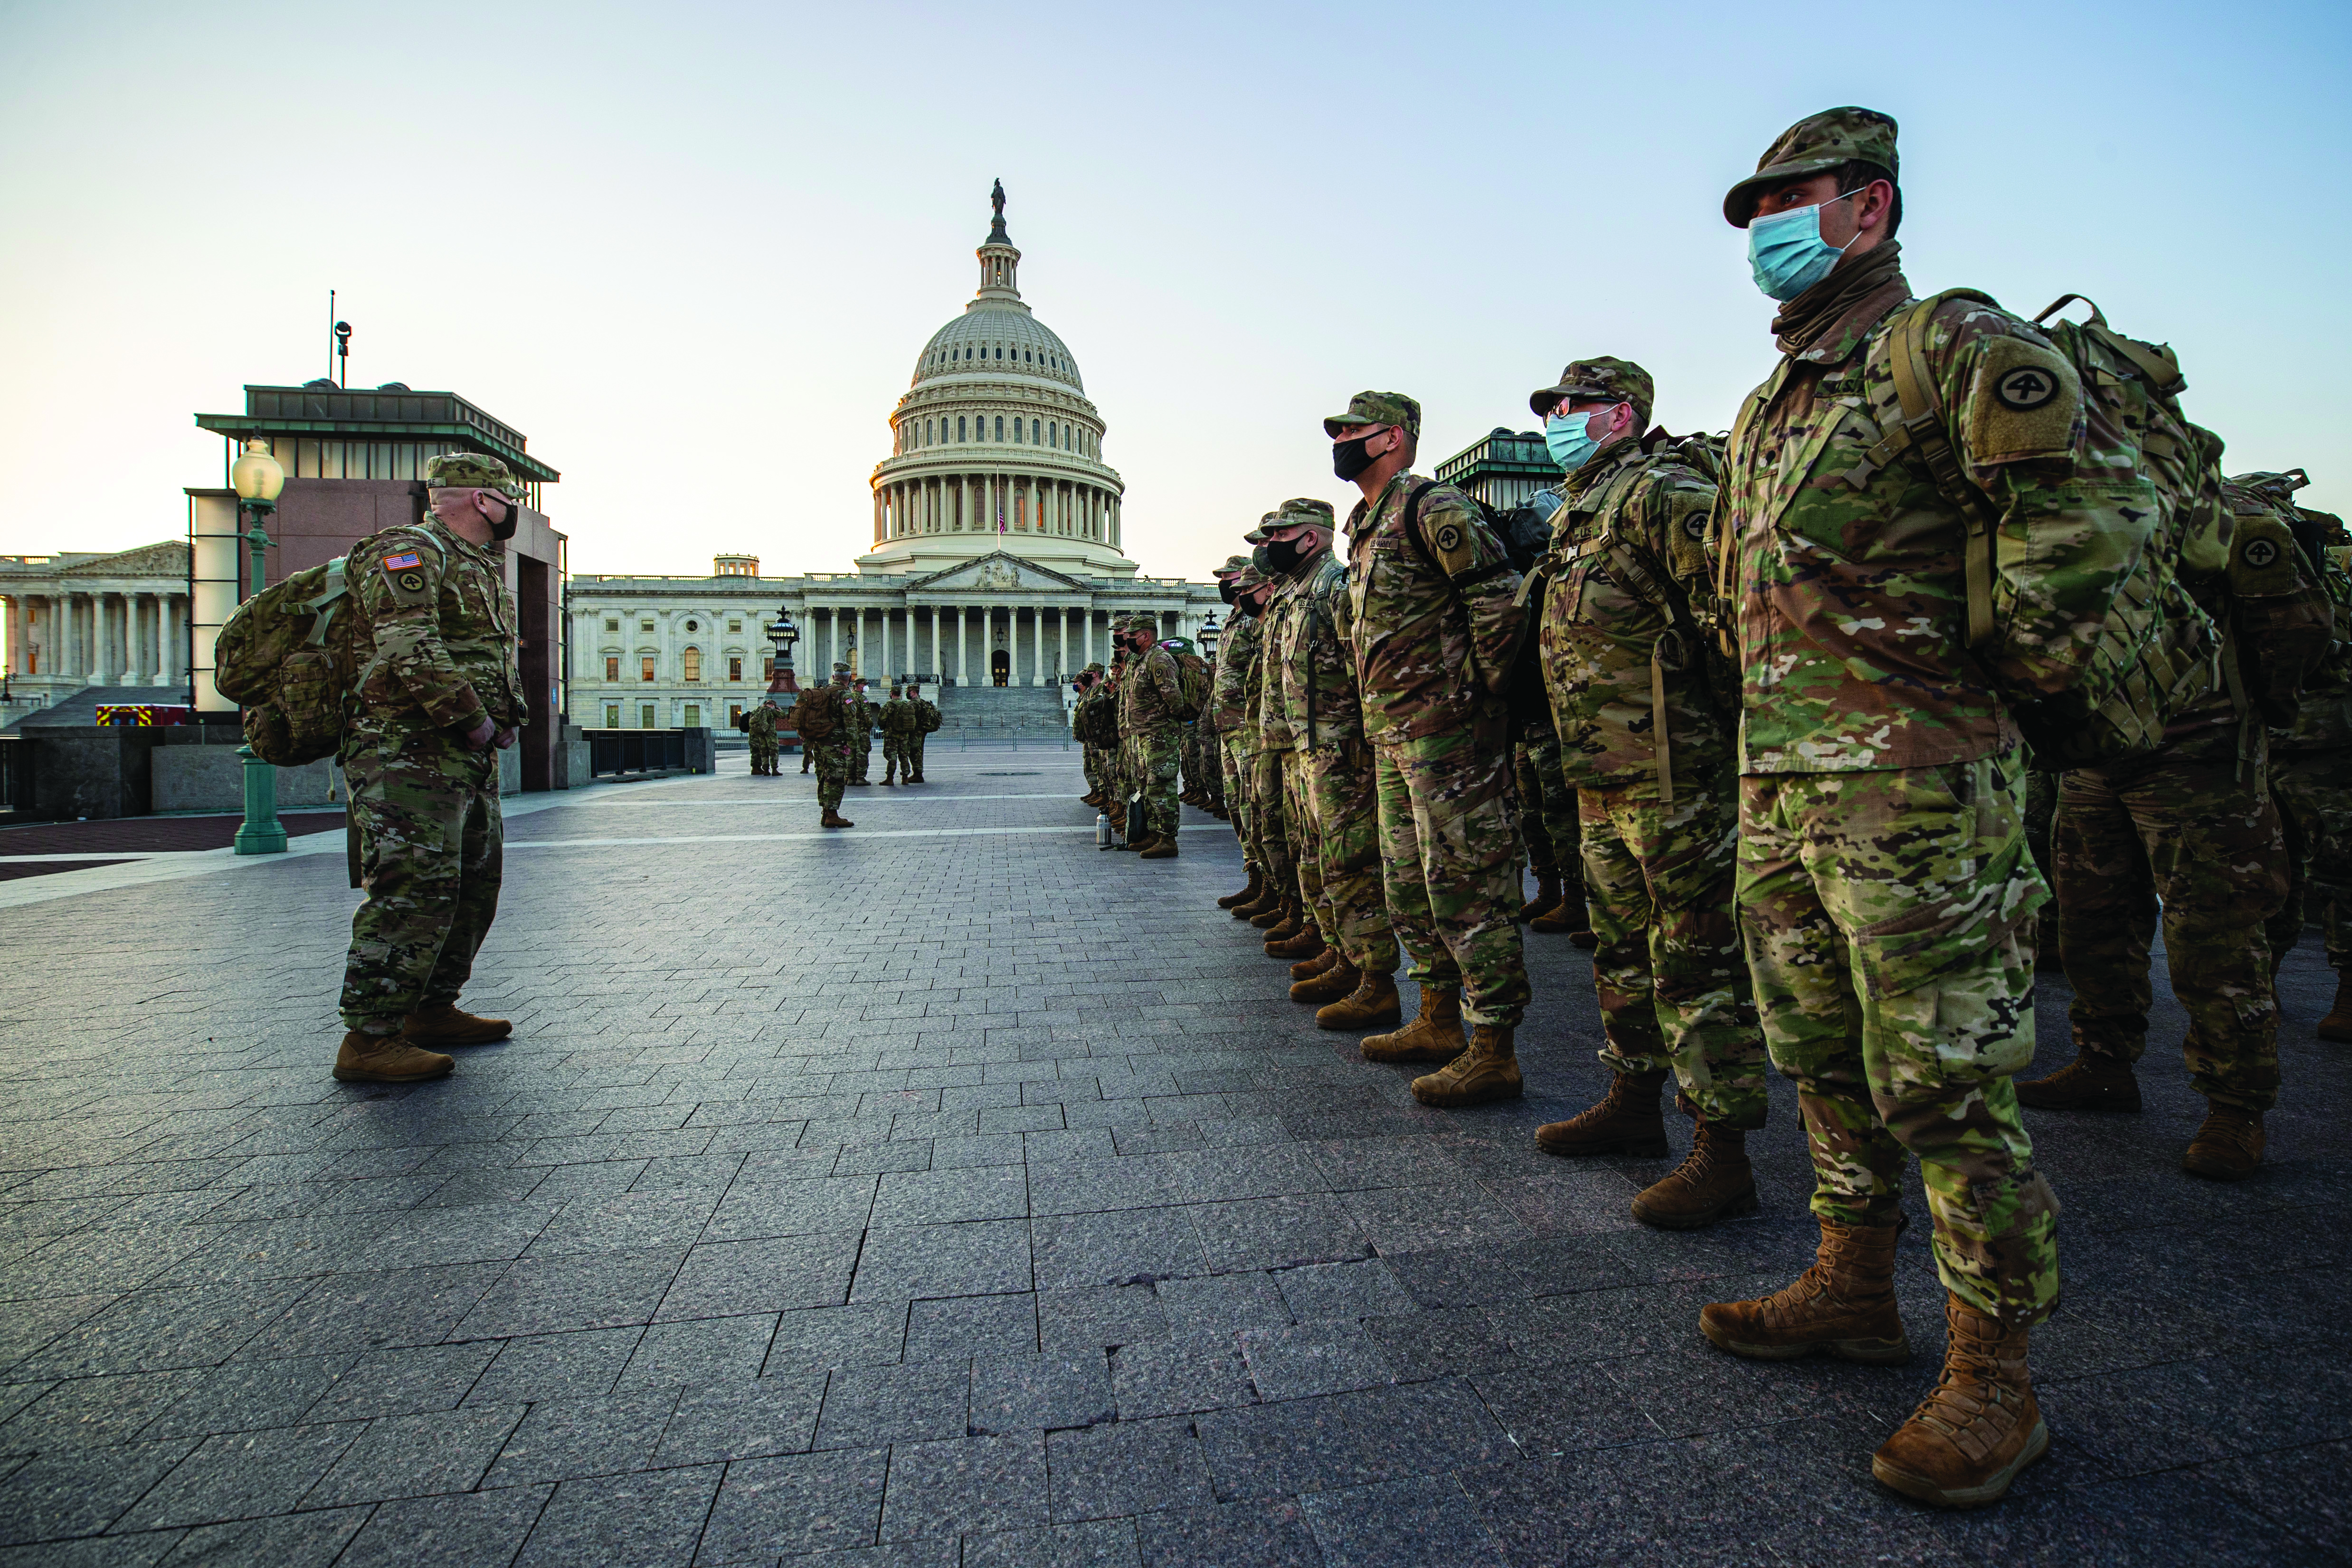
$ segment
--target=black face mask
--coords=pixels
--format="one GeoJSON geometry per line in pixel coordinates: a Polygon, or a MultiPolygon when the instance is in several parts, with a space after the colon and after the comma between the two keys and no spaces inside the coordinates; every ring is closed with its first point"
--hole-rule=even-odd
{"type": "Polygon", "coordinates": [[[1219,591],[1221,601],[1229,607],[1236,603],[1236,595],[1231,579],[1220,583],[1219,591]]]}
{"type": "Polygon", "coordinates": [[[1378,460],[1367,451],[1367,443],[1373,437],[1370,435],[1349,441],[1335,442],[1332,448],[1334,472],[1340,480],[1352,482],[1378,460]]]}
{"type": "Polygon", "coordinates": [[[1259,563],[1259,570],[1269,574],[1286,575],[1292,572],[1300,559],[1301,548],[1298,542],[1291,540],[1270,541],[1255,552],[1265,559],[1259,563]]]}
{"type": "Polygon", "coordinates": [[[504,511],[499,520],[488,525],[494,540],[504,541],[511,538],[516,533],[519,523],[519,507],[512,500],[501,497],[504,511]]]}

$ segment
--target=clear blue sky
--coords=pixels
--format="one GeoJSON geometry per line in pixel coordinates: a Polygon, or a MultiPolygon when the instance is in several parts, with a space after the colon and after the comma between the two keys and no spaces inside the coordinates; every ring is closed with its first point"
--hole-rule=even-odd
{"type": "Polygon", "coordinates": [[[1126,542],[1150,573],[1202,574],[1265,510],[1296,493],[1345,500],[1316,419],[1366,385],[1412,392],[1427,406],[1423,468],[1496,425],[1529,425],[1524,396],[1575,355],[1616,353],[1654,372],[1664,424],[1717,429],[1774,356],[1722,195],[1785,124],[1818,108],[1859,101],[1901,121],[1906,268],[1918,289],[1975,285],[2029,314],[2066,290],[2092,295],[2123,330],[2173,342],[2189,374],[2189,413],[2226,437],[2231,468],[2309,466],[2315,504],[2350,511],[2347,5],[1244,6],[530,5],[206,7],[14,1],[0,9],[0,470],[11,480],[0,552],[124,548],[183,532],[182,486],[220,483],[220,447],[189,416],[238,406],[239,385],[321,374],[328,288],[354,328],[352,381],[455,389],[520,428],[566,478],[548,494],[576,571],[706,572],[714,551],[756,551],[769,573],[844,569],[871,536],[866,482],[921,343],[971,295],[991,179],[1004,179],[1027,300],[1073,348],[1128,486],[1126,542]]]}

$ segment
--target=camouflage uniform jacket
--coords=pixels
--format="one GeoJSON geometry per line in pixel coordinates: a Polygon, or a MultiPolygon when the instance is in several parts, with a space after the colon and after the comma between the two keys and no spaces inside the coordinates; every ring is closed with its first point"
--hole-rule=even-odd
{"type": "Polygon", "coordinates": [[[2341,521],[2331,515],[2299,508],[2306,522],[2316,522],[2322,543],[2319,583],[2332,607],[2334,643],[2327,656],[2305,679],[2294,725],[2271,731],[2272,750],[2280,754],[2352,750],[2352,542],[2341,521]]]}
{"type": "Polygon", "coordinates": [[[773,741],[777,734],[776,713],[764,703],[753,707],[747,718],[747,733],[753,742],[773,741]]]}
{"type": "MultiPolygon", "coordinates": [[[[1568,783],[1585,788],[1611,788],[1656,776],[1654,658],[1661,637],[1680,623],[1686,639],[1694,621],[1657,602],[1661,595],[1685,612],[1707,595],[1706,542],[1717,492],[1712,481],[1671,451],[1653,453],[1629,439],[1569,477],[1564,507],[1556,517],[1539,634],[1546,688],[1568,783]]],[[[1674,774],[1696,778],[1717,773],[1732,756],[1727,725],[1716,715],[1703,663],[1695,648],[1680,671],[1657,669],[1669,730],[1669,759],[1674,774]]]]}
{"type": "Polygon", "coordinates": [[[1454,489],[1409,473],[1399,473],[1372,502],[1360,502],[1350,513],[1348,579],[1357,677],[1364,733],[1374,743],[1398,742],[1468,728],[1477,719],[1501,720],[1501,694],[1508,679],[1523,618],[1515,601],[1519,580],[1502,546],[1473,504],[1454,489]],[[1419,533],[1429,555],[1426,562],[1407,539],[1404,525],[1408,506],[1418,496],[1419,533]],[[1468,614],[1454,607],[1457,591],[1468,614]]]}
{"type": "MultiPolygon", "coordinates": [[[[1866,299],[1801,353],[1790,354],[1740,407],[1726,458],[1717,529],[1729,542],[1723,595],[1734,601],[1744,685],[1738,754],[1743,773],[1843,772],[1926,767],[2008,751],[2020,741],[2011,712],[1965,646],[1964,521],[1921,463],[1901,458],[1872,472],[1862,461],[1884,433],[1871,413],[1893,399],[1887,353],[1871,352],[1908,302],[1881,293],[1866,299]]],[[[2032,525],[2128,531],[2157,503],[2126,434],[2103,417],[2085,417],[2073,370],[2063,369],[2061,393],[2021,411],[2005,405],[1997,390],[2021,367],[2060,368],[2062,358],[2030,324],[1982,300],[1951,300],[1937,309],[1925,333],[1925,353],[1957,458],[2001,520],[2001,550],[2032,525]]],[[[2084,584],[2076,625],[2099,626],[2113,583],[2084,584]]]]}
{"type": "Polygon", "coordinates": [[[938,706],[926,698],[919,696],[912,700],[911,705],[916,718],[916,723],[913,733],[924,733],[934,732],[942,717],[938,706]]]}
{"type": "Polygon", "coordinates": [[[856,699],[855,702],[855,718],[852,723],[853,731],[869,738],[880,718],[880,706],[863,699],[856,699]]]}
{"type": "Polygon", "coordinates": [[[1177,714],[1181,703],[1181,675],[1173,654],[1165,647],[1155,643],[1131,663],[1122,683],[1120,715],[1122,730],[1127,735],[1172,735],[1182,724],[1177,714]]]}
{"type": "Polygon", "coordinates": [[[1268,700],[1271,707],[1277,690],[1296,747],[1303,752],[1363,736],[1363,725],[1355,677],[1352,614],[1345,569],[1328,548],[1302,566],[1283,592],[1289,602],[1278,645],[1268,643],[1267,665],[1276,672],[1268,700]]]}
{"type": "Polygon", "coordinates": [[[429,512],[421,523],[386,529],[358,542],[349,556],[352,600],[358,608],[362,647],[373,647],[357,679],[357,723],[364,729],[471,731],[486,714],[501,728],[520,727],[528,717],[517,660],[516,605],[504,585],[502,556],[461,538],[429,512]]]}
{"type": "Polygon", "coordinates": [[[883,733],[887,738],[903,740],[917,732],[918,721],[915,708],[902,699],[892,699],[881,706],[879,721],[883,733]]]}
{"type": "Polygon", "coordinates": [[[1279,752],[1296,749],[1299,742],[1284,690],[1282,667],[1297,584],[1296,579],[1282,579],[1269,595],[1264,614],[1256,683],[1259,689],[1257,750],[1279,752]]]}
{"type": "Polygon", "coordinates": [[[1262,749],[1265,693],[1260,671],[1265,657],[1266,623],[1265,615],[1243,617],[1244,631],[1236,632],[1227,647],[1234,658],[1234,681],[1242,709],[1236,732],[1243,738],[1245,751],[1254,753],[1262,749]]]}

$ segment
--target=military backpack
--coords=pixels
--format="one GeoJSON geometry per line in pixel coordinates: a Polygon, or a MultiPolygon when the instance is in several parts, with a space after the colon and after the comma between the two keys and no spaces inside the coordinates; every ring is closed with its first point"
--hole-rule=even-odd
{"type": "Polygon", "coordinates": [[[349,696],[354,689],[361,661],[355,615],[349,613],[345,557],[291,574],[245,601],[223,625],[215,647],[215,683],[221,695],[243,708],[243,731],[256,755],[278,766],[296,766],[338,753],[347,726],[349,696]]]}
{"type": "MultiPolygon", "coordinates": [[[[2224,569],[2230,524],[2221,498],[2220,437],[2188,421],[2178,400],[2186,384],[2171,348],[2126,337],[2111,328],[2095,303],[2082,324],[2053,317],[2082,296],[2065,294],[2033,320],[2078,379],[2084,416],[2116,425],[2140,452],[2137,468],[2099,476],[2105,488],[2144,486],[2153,504],[2128,528],[2084,529],[2080,513],[2053,512],[2004,521],[1990,498],[1969,479],[1947,433],[1948,414],[1925,354],[1929,323],[1939,308],[1958,299],[1997,304],[1976,290],[1954,289],[1903,307],[1870,349],[1873,414],[1885,436],[1843,479],[1857,490],[1890,461],[1915,458],[1965,521],[1965,641],[2009,704],[2040,765],[2062,768],[2089,765],[2158,748],[2169,722],[2211,692],[2221,678],[2223,635],[2183,580],[2224,569]],[[2115,578],[2097,637],[2081,636],[2083,582],[2115,578]]],[[[2002,379],[2003,402],[2057,394],[2042,364],[2022,364],[2002,379]]]]}
{"type": "Polygon", "coordinates": [[[2342,690],[2347,675],[2340,620],[2344,592],[2340,567],[2331,575],[2318,514],[2306,512],[2293,503],[2292,495],[2309,482],[2303,469],[2280,473],[2250,473],[2225,479],[2221,497],[2233,520],[2228,571],[2200,595],[2221,604],[2229,632],[2222,674],[2242,726],[2242,756],[2252,759],[2258,725],[2292,729],[2297,724],[2305,696],[2342,690]]]}
{"type": "Polygon", "coordinates": [[[1176,716],[1185,723],[1196,721],[1208,704],[1212,681],[1207,664],[1189,644],[1179,639],[1161,644],[1175,660],[1179,670],[1180,706],[1176,716]]]}

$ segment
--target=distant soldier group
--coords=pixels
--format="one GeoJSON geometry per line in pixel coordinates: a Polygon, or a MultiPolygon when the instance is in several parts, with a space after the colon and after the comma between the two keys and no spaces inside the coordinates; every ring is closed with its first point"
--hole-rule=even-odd
{"type": "MultiPolygon", "coordinates": [[[[1895,121],[1850,107],[1792,126],[1727,196],[1784,357],[1718,439],[1654,429],[1651,374],[1618,356],[1580,357],[1530,399],[1564,479],[1532,508],[1537,542],[1515,557],[1522,523],[1411,471],[1422,416],[1412,398],[1369,391],[1324,421],[1337,474],[1361,489],[1337,555],[1332,509],[1304,498],[1268,512],[1217,575],[1231,612],[1191,757],[1214,758],[1219,785],[1194,794],[1234,826],[1250,879],[1218,902],[1258,927],[1324,1027],[1366,1029],[1400,1019],[1399,963],[1420,989],[1412,1020],[1361,1042],[1365,1060],[1425,1065],[1410,1088],[1424,1105],[1463,1109],[1523,1093],[1514,1038],[1530,1000],[1520,925],[1590,945],[1612,1087],[1591,1109],[1537,1131],[1538,1147],[1562,1157],[1664,1155],[1664,1089],[1696,1124],[1690,1156],[1632,1200],[1643,1224],[1688,1230],[1759,1206],[1746,1140],[1766,1125],[1766,1061],[1796,1081],[1821,1237],[1816,1264],[1782,1291],[1702,1310],[1704,1337],[1746,1358],[1908,1359],[1895,1278],[1904,1169],[1919,1160],[1949,1329],[1944,1375],[1873,1459],[1885,1484],[1943,1507],[1992,1502],[2049,1447],[2025,1363],[2029,1332],[2058,1301],[2057,1209],[2019,1108],[2137,1111],[2156,928],[2189,1025],[2183,1053],[2208,1109],[2180,1162],[2189,1174],[2231,1181],[2256,1174],[2279,1082],[2273,973],[2308,919],[2322,923],[2338,991],[2319,1037],[2352,1042],[2352,540],[2337,519],[2296,506],[2301,471],[2221,477],[2219,439],[2185,420],[2171,353],[2091,321],[2022,321],[1969,289],[1917,300],[1900,269],[1895,121]],[[2075,1060],[2030,1083],[2036,959],[2069,972],[2075,1060]]],[[[1162,748],[1134,746],[1127,692],[1166,687],[1148,636],[1081,681],[1091,802],[1160,801],[1162,748]]],[[[1156,845],[1171,824],[1158,805],[1142,813],[1156,845]]]]}
{"type": "Polygon", "coordinates": [[[798,690],[789,710],[772,693],[748,717],[754,775],[776,775],[780,731],[796,732],[803,747],[803,773],[814,768],[823,827],[855,827],[839,811],[846,787],[870,785],[870,761],[875,733],[881,734],[886,767],[883,785],[923,784],[924,740],[941,727],[941,710],[917,688],[910,692],[894,682],[883,704],[868,701],[865,683],[856,679],[848,664],[835,662],[828,683],[798,690]]]}

